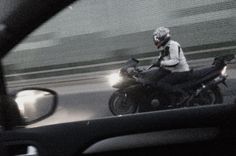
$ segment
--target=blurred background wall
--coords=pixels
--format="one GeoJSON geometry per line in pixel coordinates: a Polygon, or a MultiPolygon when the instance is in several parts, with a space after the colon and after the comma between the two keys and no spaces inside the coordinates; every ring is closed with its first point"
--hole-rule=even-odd
{"type": "Polygon", "coordinates": [[[205,59],[230,53],[236,53],[236,5],[235,0],[142,0],[81,0],[70,6],[51,20],[37,30],[13,50],[4,61],[6,69],[7,79],[10,81],[22,79],[29,79],[83,73],[116,69],[122,65],[123,61],[131,57],[135,57],[142,60],[144,65],[149,63],[158,53],[152,41],[152,34],[154,29],[160,26],[165,26],[170,28],[173,39],[178,41],[182,46],[187,57],[192,67],[195,64],[190,61],[205,59]]]}

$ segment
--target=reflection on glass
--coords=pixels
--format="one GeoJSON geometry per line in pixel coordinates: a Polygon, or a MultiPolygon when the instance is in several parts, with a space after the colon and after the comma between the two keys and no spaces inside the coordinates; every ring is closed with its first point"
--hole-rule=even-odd
{"type": "MultiPolygon", "coordinates": [[[[137,113],[142,109],[146,111],[158,111],[165,108],[160,108],[161,103],[165,103],[169,110],[167,99],[171,99],[169,95],[162,99],[157,96],[143,90],[143,93],[137,94],[132,98],[123,92],[114,92],[119,89],[114,87],[120,84],[127,85],[124,81],[129,80],[117,71],[124,66],[128,68],[138,62],[133,59],[128,60],[134,62],[130,64],[126,63],[129,58],[136,58],[140,61],[137,67],[145,69],[151,64],[152,60],[157,59],[160,52],[153,43],[153,32],[157,27],[164,26],[169,28],[171,33],[171,39],[179,42],[183,50],[191,69],[197,70],[211,67],[214,57],[231,54],[236,54],[235,47],[236,42],[234,32],[236,26],[234,15],[229,7],[218,7],[221,6],[234,6],[234,1],[230,1],[222,0],[220,3],[216,1],[204,1],[185,0],[187,3],[176,0],[168,1],[159,0],[151,1],[145,0],[141,1],[133,0],[114,1],[108,0],[99,1],[93,0],[79,1],[66,8],[60,13],[47,22],[16,47],[12,51],[3,61],[5,68],[9,91],[30,86],[34,87],[41,86],[45,88],[53,88],[58,93],[59,97],[58,109],[50,120],[51,124],[55,123],[77,121],[112,116],[108,101],[114,101],[112,106],[122,114],[137,113]],[[151,100],[144,102],[144,95],[151,95],[151,100]],[[147,104],[153,109],[144,109],[147,104]]],[[[235,93],[236,79],[236,74],[235,65],[228,65],[227,72],[229,76],[226,81],[229,87],[227,90],[222,84],[218,85],[223,95],[224,103],[230,103],[235,93]]],[[[201,94],[199,89],[195,94],[199,94],[198,98],[194,98],[190,103],[198,107],[201,103],[206,104],[219,102],[219,95],[215,96],[218,89],[209,90],[201,94]]],[[[25,105],[19,104],[20,111],[29,117],[36,113],[32,113],[35,109],[40,110],[40,108],[31,108],[31,111],[26,112],[25,105]]],[[[218,77],[215,81],[220,81],[225,75],[226,68],[222,72],[222,76],[218,77]]],[[[44,100],[40,97],[35,99],[31,99],[31,103],[44,100]]],[[[22,99],[17,101],[21,103],[22,99]]]]}
{"type": "Polygon", "coordinates": [[[53,104],[53,97],[49,92],[37,90],[24,90],[26,91],[21,91],[16,95],[15,100],[17,104],[20,111],[20,112],[27,122],[35,120],[42,117],[42,116],[46,115],[51,111],[53,104]]]}

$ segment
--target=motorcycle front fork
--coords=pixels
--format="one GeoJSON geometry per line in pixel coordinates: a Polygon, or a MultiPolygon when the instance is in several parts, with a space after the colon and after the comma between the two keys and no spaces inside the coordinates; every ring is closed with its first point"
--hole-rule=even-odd
{"type": "Polygon", "coordinates": [[[127,101],[127,97],[128,97],[127,93],[124,92],[122,95],[120,95],[122,98],[122,103],[126,103],[127,101]]]}

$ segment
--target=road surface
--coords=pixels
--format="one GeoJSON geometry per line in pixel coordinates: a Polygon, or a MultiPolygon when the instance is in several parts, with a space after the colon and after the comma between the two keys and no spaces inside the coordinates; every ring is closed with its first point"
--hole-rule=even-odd
{"type": "MultiPolygon", "coordinates": [[[[104,83],[99,83],[79,85],[62,86],[58,87],[52,87],[51,89],[55,90],[59,94],[58,106],[55,113],[50,117],[40,122],[39,122],[29,126],[32,127],[50,124],[54,124],[66,122],[71,122],[76,121],[87,120],[112,116],[111,112],[109,111],[108,104],[108,100],[111,95],[115,90],[110,87],[105,81],[104,83]]],[[[227,82],[229,86],[227,89],[224,85],[220,85],[220,86],[224,95],[224,103],[231,103],[234,99],[236,94],[235,90],[236,86],[236,79],[229,79],[227,82]]]]}

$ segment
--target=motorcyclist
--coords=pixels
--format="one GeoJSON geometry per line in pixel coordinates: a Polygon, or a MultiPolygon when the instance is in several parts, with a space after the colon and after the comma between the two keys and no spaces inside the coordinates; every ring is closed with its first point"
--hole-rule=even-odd
{"type": "Polygon", "coordinates": [[[154,65],[166,70],[170,72],[170,74],[168,74],[162,78],[162,79],[155,83],[153,85],[159,89],[163,90],[166,95],[171,94],[180,94],[183,98],[184,101],[187,97],[187,95],[181,88],[174,86],[174,85],[184,81],[184,79],[188,79],[190,69],[185,57],[182,49],[179,43],[173,40],[171,40],[170,30],[168,28],[164,27],[159,27],[154,31],[153,36],[153,40],[158,50],[161,50],[158,60],[154,65]]]}

